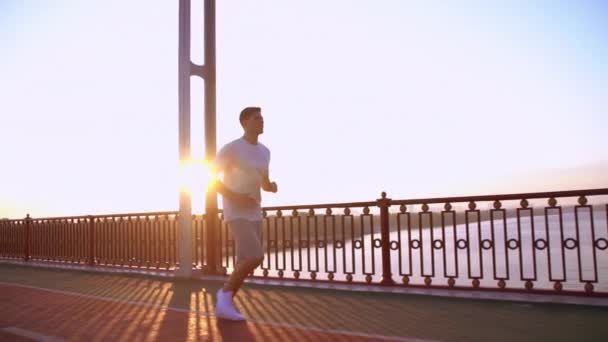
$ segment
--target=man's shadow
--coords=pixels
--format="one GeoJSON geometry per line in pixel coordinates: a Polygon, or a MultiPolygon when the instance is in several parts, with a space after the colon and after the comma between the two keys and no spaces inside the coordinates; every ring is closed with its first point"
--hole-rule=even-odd
{"type": "Polygon", "coordinates": [[[248,325],[246,321],[231,321],[223,319],[215,319],[217,330],[223,341],[252,341],[256,340],[256,339],[248,325]]]}

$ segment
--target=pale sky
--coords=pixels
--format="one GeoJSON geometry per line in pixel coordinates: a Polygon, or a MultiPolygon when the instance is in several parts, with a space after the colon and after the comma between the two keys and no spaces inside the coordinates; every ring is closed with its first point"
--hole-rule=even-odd
{"type": "MultiPolygon", "coordinates": [[[[262,106],[267,129],[261,140],[271,150],[271,176],[279,183],[279,193],[264,195],[266,206],[374,200],[384,190],[393,198],[507,193],[608,187],[608,7],[603,1],[536,1],[232,0],[217,2],[217,109],[218,147],[241,135],[237,114],[247,105],[262,106]]],[[[48,216],[178,210],[177,93],[177,1],[70,1],[0,0],[0,217],[48,216]]],[[[193,78],[193,157],[203,158],[202,109],[202,82],[193,78]]],[[[202,1],[193,1],[193,61],[202,63],[202,1]]],[[[200,192],[194,191],[195,213],[203,209],[200,192]]]]}

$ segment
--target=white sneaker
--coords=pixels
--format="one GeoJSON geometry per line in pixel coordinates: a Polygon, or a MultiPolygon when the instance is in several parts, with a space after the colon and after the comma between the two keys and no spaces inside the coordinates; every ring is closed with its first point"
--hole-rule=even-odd
{"type": "Polygon", "coordinates": [[[233,294],[232,291],[224,291],[220,288],[217,293],[217,301],[215,310],[215,314],[217,318],[226,319],[236,321],[244,321],[245,317],[237,311],[237,310],[234,306],[232,298],[233,294]]]}

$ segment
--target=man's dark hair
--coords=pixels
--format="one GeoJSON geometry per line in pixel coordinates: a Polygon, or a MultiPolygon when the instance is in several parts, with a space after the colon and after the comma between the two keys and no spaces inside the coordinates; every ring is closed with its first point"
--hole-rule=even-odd
{"type": "Polygon", "coordinates": [[[239,120],[241,123],[242,125],[243,121],[244,121],[250,118],[253,114],[261,112],[261,108],[259,107],[247,107],[243,109],[240,114],[239,120]]]}

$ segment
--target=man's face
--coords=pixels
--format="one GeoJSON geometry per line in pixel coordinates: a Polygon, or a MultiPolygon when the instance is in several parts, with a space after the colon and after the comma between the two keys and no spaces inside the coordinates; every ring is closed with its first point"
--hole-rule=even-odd
{"type": "Polygon", "coordinates": [[[261,112],[256,112],[253,114],[247,119],[243,121],[243,125],[245,132],[253,134],[262,134],[264,130],[264,120],[262,115],[261,112]]]}

